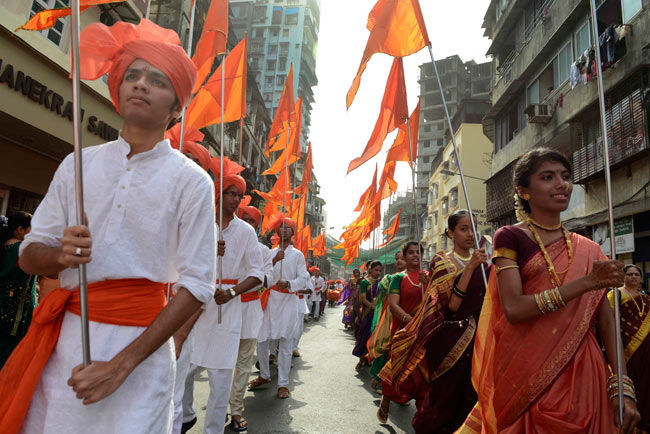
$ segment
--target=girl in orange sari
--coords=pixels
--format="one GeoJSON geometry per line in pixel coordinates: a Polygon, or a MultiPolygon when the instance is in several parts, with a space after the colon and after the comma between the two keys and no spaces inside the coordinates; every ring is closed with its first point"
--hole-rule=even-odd
{"type": "MultiPolygon", "coordinates": [[[[616,432],[614,414],[618,414],[617,377],[609,375],[608,368],[595,337],[597,329],[613,372],[617,371],[614,314],[605,299],[605,288],[621,284],[623,280],[622,263],[608,260],[592,241],[574,233],[568,233],[560,224],[560,213],[567,209],[572,190],[569,161],[559,152],[538,147],[521,157],[514,168],[519,224],[500,228],[494,236],[494,263],[476,334],[471,378],[478,394],[478,403],[459,432],[505,433],[583,433],[596,434],[616,432]]],[[[640,418],[635,403],[634,390],[625,376],[621,381],[625,383],[624,418],[621,433],[631,433],[640,418]]]]}

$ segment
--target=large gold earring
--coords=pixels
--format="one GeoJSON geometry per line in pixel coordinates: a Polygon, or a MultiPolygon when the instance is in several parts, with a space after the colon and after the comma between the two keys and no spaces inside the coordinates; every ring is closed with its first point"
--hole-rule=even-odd
{"type": "Polygon", "coordinates": [[[526,201],[530,200],[530,194],[526,193],[522,195],[522,199],[526,200],[526,201]]]}

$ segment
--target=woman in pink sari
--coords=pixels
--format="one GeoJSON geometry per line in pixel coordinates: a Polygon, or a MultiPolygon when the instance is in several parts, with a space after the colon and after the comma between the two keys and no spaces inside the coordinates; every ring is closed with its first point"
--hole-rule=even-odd
{"type": "MultiPolygon", "coordinates": [[[[618,414],[617,378],[609,374],[608,367],[595,336],[598,331],[613,373],[617,371],[617,363],[613,313],[605,298],[606,288],[623,282],[622,263],[608,260],[591,240],[565,230],[560,223],[560,213],[567,209],[572,191],[570,163],[564,156],[550,149],[538,148],[522,156],[515,167],[518,224],[499,229],[494,238],[494,265],[476,333],[472,372],[472,380],[480,400],[458,432],[507,433],[587,433],[592,434],[615,433],[618,422],[613,415],[618,414]]],[[[640,419],[635,403],[634,389],[628,377],[619,379],[625,383],[624,418],[620,433],[631,433],[640,419]]]]}

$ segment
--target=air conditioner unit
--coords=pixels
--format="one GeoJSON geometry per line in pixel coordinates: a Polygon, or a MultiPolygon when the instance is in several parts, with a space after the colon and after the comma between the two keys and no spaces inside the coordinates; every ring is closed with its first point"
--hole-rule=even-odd
{"type": "Polygon", "coordinates": [[[527,116],[528,123],[539,123],[544,124],[548,123],[551,119],[553,115],[551,106],[547,104],[531,104],[525,108],[524,112],[527,116]]]}

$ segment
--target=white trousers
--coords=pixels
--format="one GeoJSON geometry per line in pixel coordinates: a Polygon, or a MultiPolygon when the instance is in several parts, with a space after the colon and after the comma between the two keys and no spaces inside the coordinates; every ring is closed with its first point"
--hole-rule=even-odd
{"type": "MultiPolygon", "coordinates": [[[[190,355],[193,342],[193,334],[191,331],[182,347],[180,355],[176,362],[176,377],[174,387],[174,391],[173,402],[174,406],[173,427],[172,434],[180,434],[183,422],[183,398],[186,387],[186,381],[190,368],[190,355]]],[[[191,390],[193,393],[193,386],[191,390]]]]}
{"type": "MultiPolygon", "coordinates": [[[[320,301],[318,300],[314,300],[313,302],[312,300],[311,311],[311,317],[315,318],[319,318],[320,314],[320,301]]],[[[320,295],[317,296],[320,297],[320,295]]]]}
{"type": "Polygon", "coordinates": [[[294,351],[298,350],[299,343],[303,333],[304,327],[304,322],[302,318],[299,318],[298,325],[298,329],[296,333],[296,336],[293,341],[293,346],[292,351],[294,351]]]}
{"type": "MultiPolygon", "coordinates": [[[[228,400],[230,393],[232,383],[233,373],[233,369],[216,369],[202,368],[208,372],[208,378],[210,389],[205,415],[204,428],[204,434],[223,434],[224,430],[227,413],[228,400]]],[[[186,421],[192,420],[196,416],[196,411],[193,405],[193,397],[191,393],[190,395],[183,398],[184,412],[186,403],[194,415],[186,419],[185,413],[183,419],[186,421]]],[[[193,385],[194,375],[199,367],[195,365],[191,365],[188,379],[192,378],[192,383],[191,388],[193,393],[193,385]]],[[[188,390],[184,391],[187,395],[188,390]]]]}
{"type": "Polygon", "coordinates": [[[252,367],[254,361],[257,339],[241,339],[240,342],[237,361],[233,376],[233,381],[230,396],[230,403],[231,415],[237,415],[242,416],[244,411],[244,397],[252,367]]]}
{"type": "MultiPolygon", "coordinates": [[[[290,371],[292,354],[293,338],[290,339],[282,338],[279,341],[279,348],[277,357],[278,373],[278,387],[288,387],[289,383],[289,375],[290,371]]],[[[257,349],[260,368],[260,377],[267,379],[271,378],[269,363],[270,346],[273,341],[268,340],[263,342],[258,342],[257,349]]]]}

